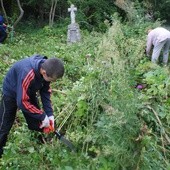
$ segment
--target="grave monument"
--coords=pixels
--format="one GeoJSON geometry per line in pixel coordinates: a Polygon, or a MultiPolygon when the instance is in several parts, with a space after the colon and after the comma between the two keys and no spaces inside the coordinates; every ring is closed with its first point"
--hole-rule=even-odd
{"type": "Polygon", "coordinates": [[[71,23],[72,24],[68,25],[67,40],[68,45],[69,44],[77,42],[81,40],[80,30],[79,27],[78,23],[76,23],[75,18],[75,13],[77,10],[77,8],[72,4],[70,8],[68,8],[68,12],[70,12],[71,23]]]}

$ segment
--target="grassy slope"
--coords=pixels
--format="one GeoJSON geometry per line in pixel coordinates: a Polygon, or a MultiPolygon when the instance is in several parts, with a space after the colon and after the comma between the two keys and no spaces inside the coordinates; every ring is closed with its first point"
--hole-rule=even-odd
{"type": "Polygon", "coordinates": [[[71,116],[65,125],[67,130],[66,137],[72,140],[78,149],[78,153],[70,153],[67,148],[53,138],[44,145],[39,145],[36,137],[27,128],[22,116],[19,112],[17,121],[13,128],[3,157],[1,161],[1,169],[35,169],[101,169],[155,169],[155,167],[159,169],[164,169],[169,162],[163,155],[159,148],[160,144],[155,142],[155,134],[142,133],[142,129],[145,123],[138,114],[143,102],[139,100],[140,94],[134,88],[135,83],[133,71],[143,57],[143,49],[145,42],[145,38],[141,27],[133,28],[129,27],[125,27],[116,21],[105,35],[97,33],[90,33],[82,32],[82,42],[71,46],[66,45],[66,31],[58,29],[51,30],[47,27],[37,30],[32,31],[28,30],[22,33],[16,33],[16,37],[12,43],[8,40],[2,47],[0,52],[1,60],[1,81],[10,65],[17,60],[33,54],[38,53],[49,56],[57,56],[63,59],[65,63],[66,71],[65,77],[59,82],[52,84],[52,89],[59,89],[52,95],[57,124],[60,124],[67,113],[71,112],[71,116]]]}

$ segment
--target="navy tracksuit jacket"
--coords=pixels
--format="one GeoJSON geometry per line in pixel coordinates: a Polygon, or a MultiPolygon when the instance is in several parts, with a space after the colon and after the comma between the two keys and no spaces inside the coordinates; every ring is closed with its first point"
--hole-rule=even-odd
{"type": "Polygon", "coordinates": [[[39,55],[34,55],[34,56],[27,58],[21,60],[15,63],[12,67],[7,73],[3,83],[3,94],[12,98],[16,98],[18,108],[25,112],[30,116],[34,118],[42,121],[45,117],[45,113],[49,116],[53,115],[53,110],[51,105],[50,96],[51,91],[50,88],[50,82],[46,82],[43,78],[39,71],[40,67],[40,64],[44,62],[47,58],[39,55]],[[38,91],[39,91],[43,107],[43,110],[41,110],[35,105],[36,99],[37,101],[36,95],[38,91]]]}
{"type": "Polygon", "coordinates": [[[17,108],[21,109],[25,117],[27,123],[30,130],[34,130],[42,132],[44,130],[39,127],[42,120],[45,118],[46,114],[49,116],[53,115],[53,111],[51,106],[50,95],[50,82],[45,81],[40,73],[40,65],[48,58],[38,55],[34,55],[34,56],[27,58],[21,60],[15,63],[6,75],[4,79],[3,86],[3,92],[2,99],[0,103],[0,158],[3,153],[3,147],[5,146],[10,129],[11,129],[15,119],[17,108]],[[37,102],[37,92],[39,92],[44,110],[40,110],[39,106],[37,102]]]}

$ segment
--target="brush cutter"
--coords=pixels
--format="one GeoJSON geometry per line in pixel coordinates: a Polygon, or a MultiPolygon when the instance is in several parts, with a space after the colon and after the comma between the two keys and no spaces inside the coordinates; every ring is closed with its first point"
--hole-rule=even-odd
{"type": "Polygon", "coordinates": [[[57,130],[55,130],[50,124],[50,127],[44,128],[43,132],[44,130],[44,133],[48,134],[52,132],[53,132],[58,139],[68,147],[71,151],[76,152],[76,148],[74,146],[69,140],[64,137],[64,135],[63,135],[57,130]]]}
{"type": "Polygon", "coordinates": [[[76,152],[76,149],[74,145],[62,135],[58,132],[60,131],[55,130],[57,131],[54,132],[57,138],[68,147],[71,151],[76,152]]]}
{"type": "Polygon", "coordinates": [[[71,151],[76,152],[76,148],[75,147],[69,140],[65,138],[63,134],[60,133],[60,131],[64,124],[68,118],[70,116],[67,116],[64,120],[60,126],[57,130],[54,129],[52,125],[52,123],[50,120],[50,126],[43,129],[43,132],[47,134],[52,133],[50,132],[54,132],[55,136],[63,143],[68,147],[71,151]]]}

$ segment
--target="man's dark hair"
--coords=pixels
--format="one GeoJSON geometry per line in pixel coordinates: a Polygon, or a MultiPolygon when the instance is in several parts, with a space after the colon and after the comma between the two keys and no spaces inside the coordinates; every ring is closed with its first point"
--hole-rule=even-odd
{"type": "Polygon", "coordinates": [[[64,65],[62,61],[60,59],[56,58],[51,58],[46,60],[44,61],[46,62],[42,63],[41,68],[45,70],[48,77],[55,78],[61,78],[64,74],[64,65]]]}

